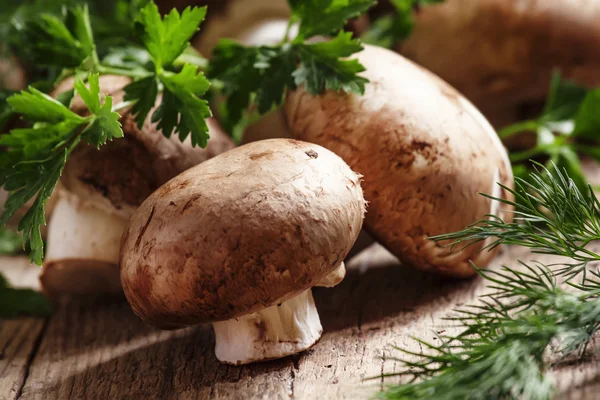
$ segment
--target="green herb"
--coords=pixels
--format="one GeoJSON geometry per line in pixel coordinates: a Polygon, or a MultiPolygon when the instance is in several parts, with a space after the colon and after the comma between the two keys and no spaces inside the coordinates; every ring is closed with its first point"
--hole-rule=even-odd
{"type": "Polygon", "coordinates": [[[546,167],[552,169],[554,164],[561,169],[566,169],[572,180],[583,190],[588,189],[578,154],[585,153],[600,162],[600,119],[595,111],[600,108],[600,89],[585,89],[571,82],[562,80],[559,74],[555,74],[552,80],[547,102],[541,116],[536,119],[518,123],[505,128],[498,133],[502,140],[524,132],[535,132],[537,140],[533,148],[509,154],[511,160],[515,165],[515,174],[526,178],[531,170],[530,159],[544,160],[546,167]]]}
{"type": "Polygon", "coordinates": [[[175,9],[162,19],[155,4],[150,2],[137,13],[135,32],[148,57],[146,63],[137,63],[131,67],[108,65],[100,61],[87,5],[67,9],[62,15],[44,14],[26,24],[20,33],[31,41],[29,50],[40,62],[62,69],[62,77],[73,74],[77,77],[74,88],[87,107],[84,118],[68,109],[72,93],[55,100],[33,87],[7,98],[12,111],[21,115],[32,123],[32,127],[14,130],[0,138],[0,145],[8,149],[0,161],[0,183],[10,194],[0,221],[2,225],[29,200],[35,197],[34,203],[19,223],[18,230],[23,232],[24,241],[29,243],[31,261],[41,265],[44,250],[39,226],[45,223],[44,210],[46,202],[56,185],[68,158],[75,147],[82,142],[98,147],[113,139],[123,137],[118,110],[131,107],[140,128],[162,90],[162,101],[151,117],[168,138],[174,130],[182,141],[189,135],[193,145],[207,146],[208,127],[204,119],[211,115],[207,102],[200,98],[208,89],[209,83],[195,65],[177,60],[189,46],[189,41],[205,16],[206,8],[188,7],[180,15],[175,9]],[[99,74],[113,74],[131,77],[134,81],[125,88],[127,102],[113,106],[111,96],[100,98],[99,74]]]}
{"type": "Polygon", "coordinates": [[[290,1],[292,12],[288,27],[299,22],[299,34],[291,40],[286,33],[280,44],[271,46],[246,47],[231,40],[221,40],[215,49],[209,70],[209,76],[221,82],[221,91],[227,98],[225,109],[227,119],[223,124],[231,130],[242,118],[244,112],[251,103],[256,103],[259,113],[263,114],[281,104],[287,90],[294,90],[297,86],[304,85],[309,93],[319,94],[327,90],[350,92],[363,94],[367,80],[357,75],[365,69],[357,60],[345,58],[363,49],[360,40],[351,38],[351,34],[341,30],[348,19],[359,15],[376,3],[372,0],[312,0],[308,1],[290,1]],[[334,32],[338,32],[334,37],[326,41],[314,43],[310,40],[319,35],[328,35],[334,32]]]}
{"type": "Polygon", "coordinates": [[[547,350],[552,343],[559,342],[561,357],[583,352],[600,326],[600,292],[597,281],[581,286],[579,292],[571,293],[557,288],[548,268],[541,266],[536,268],[529,266],[526,273],[506,268],[499,272],[480,272],[492,285],[496,292],[483,298],[482,303],[459,311],[457,317],[449,318],[463,326],[462,332],[455,336],[440,336],[441,345],[417,340],[428,351],[423,354],[397,348],[401,352],[417,358],[408,360],[393,358],[405,364],[410,369],[397,375],[407,375],[419,381],[389,387],[380,397],[388,399],[524,399],[549,400],[556,393],[547,372],[550,366],[544,357],[547,350]],[[513,315],[510,311],[520,311],[513,315]]]}
{"type": "Polygon", "coordinates": [[[413,30],[415,25],[414,16],[415,11],[421,7],[427,5],[441,3],[445,0],[391,0],[391,3],[396,11],[392,14],[385,15],[375,20],[369,29],[362,35],[361,39],[366,43],[388,48],[392,48],[394,44],[409,37],[413,30]]]}
{"type": "Polygon", "coordinates": [[[535,164],[537,168],[527,179],[516,177],[514,189],[501,185],[505,190],[513,194],[516,200],[511,201],[484,195],[490,199],[514,206],[514,221],[507,222],[497,216],[490,215],[461,231],[432,237],[433,241],[452,240],[455,246],[463,242],[467,245],[493,239],[485,248],[493,248],[501,244],[510,244],[531,248],[534,253],[560,255],[568,258],[573,261],[562,269],[564,273],[573,276],[586,271],[587,264],[598,259],[596,253],[587,249],[588,244],[600,238],[600,205],[596,196],[589,191],[582,192],[566,172],[561,173],[557,166],[552,166],[552,171],[539,164],[535,164]]]}
{"type": "Polygon", "coordinates": [[[448,318],[463,328],[457,335],[439,337],[441,343],[435,344],[416,339],[427,350],[421,354],[400,348],[396,350],[413,357],[409,359],[397,359],[406,365],[407,369],[397,374],[412,377],[410,382],[388,387],[379,397],[391,399],[520,399],[552,399],[555,390],[546,371],[552,366],[545,355],[551,344],[558,343],[560,359],[573,355],[582,355],[600,325],[600,273],[585,270],[590,261],[600,261],[600,255],[590,250],[587,245],[600,234],[599,202],[592,192],[582,192],[564,170],[555,168],[552,172],[537,163],[538,170],[532,172],[530,180],[517,179],[516,188],[512,192],[518,200],[514,202],[488,196],[493,200],[512,204],[515,208],[515,221],[509,223],[491,215],[460,232],[437,236],[433,240],[454,240],[454,245],[461,243],[472,244],[490,238],[495,239],[488,248],[502,243],[519,245],[532,248],[534,252],[568,257],[564,263],[532,266],[523,264],[524,271],[504,267],[500,272],[477,270],[490,285],[491,293],[481,298],[479,303],[456,311],[455,316],[448,318]],[[573,287],[569,292],[557,286],[557,276],[573,287]],[[575,277],[580,277],[580,283],[575,282],[575,277]]]}
{"type": "Polygon", "coordinates": [[[6,227],[0,227],[0,254],[5,255],[11,255],[19,252],[22,248],[22,241],[21,236],[12,230],[6,227]]]}
{"type": "Polygon", "coordinates": [[[18,289],[10,287],[7,280],[0,274],[0,318],[13,318],[23,316],[32,316],[43,317],[51,315],[52,309],[47,299],[41,293],[28,289],[18,289]]]}

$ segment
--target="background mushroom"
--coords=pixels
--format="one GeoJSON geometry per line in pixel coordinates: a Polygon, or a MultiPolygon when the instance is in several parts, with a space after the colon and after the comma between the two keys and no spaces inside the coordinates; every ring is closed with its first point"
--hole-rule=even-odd
{"type": "Polygon", "coordinates": [[[314,285],[332,286],[344,278],[343,260],[360,232],[365,208],[359,177],[336,155],[320,146],[288,139],[271,139],[248,144],[227,152],[184,172],[158,189],[135,212],[123,237],[121,252],[121,278],[125,294],[134,311],[145,321],[162,328],[173,328],[213,321],[216,338],[216,356],[223,363],[240,364],[280,357],[306,350],[320,338],[322,329],[310,289],[314,285]]]}
{"type": "Polygon", "coordinates": [[[415,27],[410,37],[398,45],[397,50],[407,57],[437,74],[459,90],[499,127],[527,118],[531,112],[536,113],[543,105],[554,69],[559,69],[566,77],[586,86],[599,86],[600,79],[600,2],[593,0],[563,1],[559,0],[446,0],[441,3],[421,8],[415,14],[415,27]]]}
{"type": "Polygon", "coordinates": [[[480,267],[485,267],[495,252],[478,252],[482,245],[451,249],[426,238],[433,235],[457,231],[491,213],[511,220],[507,208],[478,194],[482,192],[506,198],[509,194],[497,187],[497,181],[510,187],[513,182],[511,167],[506,152],[492,127],[470,102],[442,80],[393,52],[382,48],[367,46],[357,57],[367,70],[362,75],[370,80],[363,96],[329,92],[319,96],[310,95],[301,88],[289,94],[285,106],[288,123],[295,138],[316,143],[328,148],[340,156],[356,171],[364,175],[363,188],[370,208],[365,221],[367,230],[401,260],[417,267],[456,276],[469,276],[475,273],[468,260],[472,260],[480,267]]]}
{"type": "MultiPolygon", "coordinates": [[[[138,129],[132,115],[127,111],[123,111],[121,120],[125,137],[108,143],[99,150],[91,146],[80,146],[72,153],[61,178],[63,189],[59,191],[58,203],[49,224],[47,250],[41,280],[44,290],[49,293],[119,293],[121,290],[117,263],[121,236],[133,211],[159,186],[182,171],[233,147],[231,140],[220,129],[213,119],[208,120],[211,138],[206,149],[193,148],[188,141],[181,143],[175,134],[168,140],[150,121],[150,113],[142,129],[138,129]]],[[[104,94],[113,96],[113,104],[123,101],[124,93],[122,89],[129,81],[128,77],[100,76],[100,85],[104,94]]],[[[73,79],[61,83],[54,92],[54,96],[72,88],[73,79]]],[[[76,97],[72,103],[72,109],[78,113],[85,109],[81,99],[76,97]]]]}

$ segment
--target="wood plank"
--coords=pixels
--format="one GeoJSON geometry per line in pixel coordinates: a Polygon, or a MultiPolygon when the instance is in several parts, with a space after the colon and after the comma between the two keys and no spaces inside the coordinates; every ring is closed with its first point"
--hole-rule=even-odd
{"type": "MultiPolygon", "coordinates": [[[[32,318],[24,318],[12,320],[0,320],[0,399],[13,400],[19,397],[23,386],[29,372],[29,366],[39,343],[45,324],[44,319],[32,318]]],[[[4,275],[13,286],[26,287],[37,289],[39,285],[37,278],[39,267],[33,266],[23,257],[0,257],[0,273],[4,275]]]]}
{"type": "MultiPolygon", "coordinates": [[[[393,383],[398,379],[364,380],[385,372],[399,371],[400,366],[388,358],[395,353],[388,345],[397,344],[418,349],[407,337],[413,335],[434,340],[433,330],[448,329],[442,318],[454,307],[472,301],[486,289],[482,280],[454,281],[401,267],[391,255],[377,245],[362,253],[349,264],[347,278],[333,289],[317,288],[314,293],[324,328],[323,338],[313,349],[294,357],[250,366],[234,367],[219,364],[214,355],[214,338],[210,325],[172,332],[158,331],[143,324],[121,299],[108,301],[99,299],[64,301],[50,321],[33,360],[20,399],[117,398],[180,399],[257,399],[369,398],[386,384],[393,383]]],[[[592,399],[598,388],[598,364],[596,359],[560,368],[554,374],[559,387],[569,399],[592,399]]],[[[494,265],[513,264],[517,258],[525,260],[535,258],[524,249],[508,248],[497,259],[494,265]]]]}

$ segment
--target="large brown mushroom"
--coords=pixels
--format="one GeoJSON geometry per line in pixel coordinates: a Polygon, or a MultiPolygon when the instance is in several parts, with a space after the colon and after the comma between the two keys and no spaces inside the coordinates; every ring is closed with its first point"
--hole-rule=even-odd
{"type": "Polygon", "coordinates": [[[558,69],[568,78],[587,86],[600,86],[600,2],[593,0],[446,0],[439,4],[423,7],[415,14],[415,27],[410,37],[396,48],[400,53],[437,74],[459,90],[499,127],[522,117],[523,107],[543,101],[547,93],[553,70],[558,69]]]}
{"type": "Polygon", "coordinates": [[[125,294],[134,311],[145,321],[162,328],[176,328],[208,322],[213,322],[216,338],[216,356],[222,363],[241,364],[281,357],[308,349],[320,338],[322,329],[311,293],[312,286],[333,286],[343,279],[345,271],[343,261],[361,229],[365,208],[360,179],[338,156],[320,146],[288,139],[271,139],[241,146],[186,171],[162,186],[145,201],[134,214],[124,235],[121,250],[121,278],[125,294]]]}
{"type": "Polygon", "coordinates": [[[478,252],[482,245],[451,249],[429,240],[429,236],[457,231],[489,214],[511,219],[507,207],[477,194],[484,191],[506,199],[510,194],[498,187],[498,182],[511,187],[513,178],[507,154],[493,128],[471,103],[453,88],[434,75],[393,52],[382,48],[368,46],[355,56],[367,69],[362,75],[370,81],[363,96],[329,92],[319,96],[310,95],[302,87],[289,94],[285,106],[288,123],[295,138],[323,145],[340,156],[356,171],[364,175],[363,189],[370,208],[365,221],[367,230],[401,260],[421,268],[460,277],[475,274],[468,260],[483,268],[493,256],[493,252],[478,252]]]}
{"type": "MultiPolygon", "coordinates": [[[[208,120],[211,138],[206,149],[192,147],[189,141],[182,142],[174,135],[168,139],[150,122],[150,114],[140,130],[129,111],[123,111],[121,121],[125,137],[108,143],[99,149],[86,145],[79,146],[71,156],[63,172],[58,203],[49,224],[48,243],[41,280],[44,290],[50,293],[119,293],[121,290],[117,263],[121,236],[133,211],[159,186],[179,173],[234,146],[226,134],[222,132],[214,120],[208,120]]],[[[123,101],[123,87],[129,83],[129,78],[113,76],[100,76],[100,85],[104,94],[113,96],[113,105],[123,101]]],[[[53,96],[72,88],[73,79],[60,83],[53,96]]],[[[81,113],[85,108],[81,99],[77,97],[72,101],[72,110],[81,113]]]]}

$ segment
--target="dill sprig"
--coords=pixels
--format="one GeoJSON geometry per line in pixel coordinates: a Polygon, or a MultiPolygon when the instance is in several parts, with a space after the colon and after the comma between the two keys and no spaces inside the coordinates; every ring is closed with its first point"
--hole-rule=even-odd
{"type": "Polygon", "coordinates": [[[534,267],[526,266],[526,272],[504,267],[501,272],[487,271],[478,271],[484,278],[491,282],[496,291],[483,297],[481,303],[457,311],[456,315],[447,319],[457,323],[462,328],[456,336],[439,336],[441,345],[415,339],[427,350],[424,354],[397,347],[395,349],[413,358],[390,358],[403,363],[408,368],[404,371],[386,376],[408,376],[412,378],[409,382],[388,387],[379,397],[389,399],[521,399],[551,399],[555,391],[553,384],[546,372],[552,364],[547,359],[547,350],[556,344],[562,359],[573,354],[582,355],[600,324],[600,287],[597,280],[589,280],[577,286],[576,294],[559,288],[551,271],[544,266],[540,265],[534,267]]]}
{"type": "Polygon", "coordinates": [[[414,338],[426,351],[420,352],[394,347],[407,358],[390,358],[403,363],[406,370],[384,376],[408,376],[408,382],[390,386],[378,396],[388,399],[551,399],[556,392],[547,370],[568,356],[582,356],[600,325],[600,273],[587,268],[589,262],[600,260],[600,255],[587,247],[600,236],[600,221],[598,201],[592,191],[583,194],[567,173],[556,168],[552,172],[538,163],[529,180],[517,179],[515,190],[503,187],[515,196],[514,202],[485,195],[495,201],[501,201],[514,206],[514,222],[507,222],[491,215],[459,232],[437,236],[433,240],[454,240],[453,245],[460,243],[468,245],[491,238],[490,249],[503,243],[524,246],[537,253],[568,257],[574,261],[551,265],[522,263],[520,268],[504,267],[498,271],[476,270],[488,283],[489,292],[476,303],[457,310],[449,319],[459,331],[456,335],[438,335],[439,344],[414,338]],[[549,357],[550,349],[559,356],[549,357]],[[582,274],[581,279],[575,282],[574,278],[582,274]]]}
{"type": "Polygon", "coordinates": [[[590,187],[587,193],[582,192],[565,171],[555,167],[551,171],[539,163],[535,163],[535,171],[529,175],[529,179],[515,178],[515,189],[500,185],[514,196],[514,200],[507,200],[483,194],[492,200],[511,205],[514,209],[514,221],[508,222],[497,216],[489,215],[461,231],[431,237],[434,241],[447,240],[453,241],[453,246],[463,243],[467,246],[488,239],[492,240],[483,250],[494,248],[502,244],[516,245],[529,248],[535,253],[568,257],[574,262],[557,264],[562,266],[558,273],[572,277],[585,272],[589,262],[599,260],[598,255],[587,248],[588,244],[600,238],[600,203],[590,187]]]}

